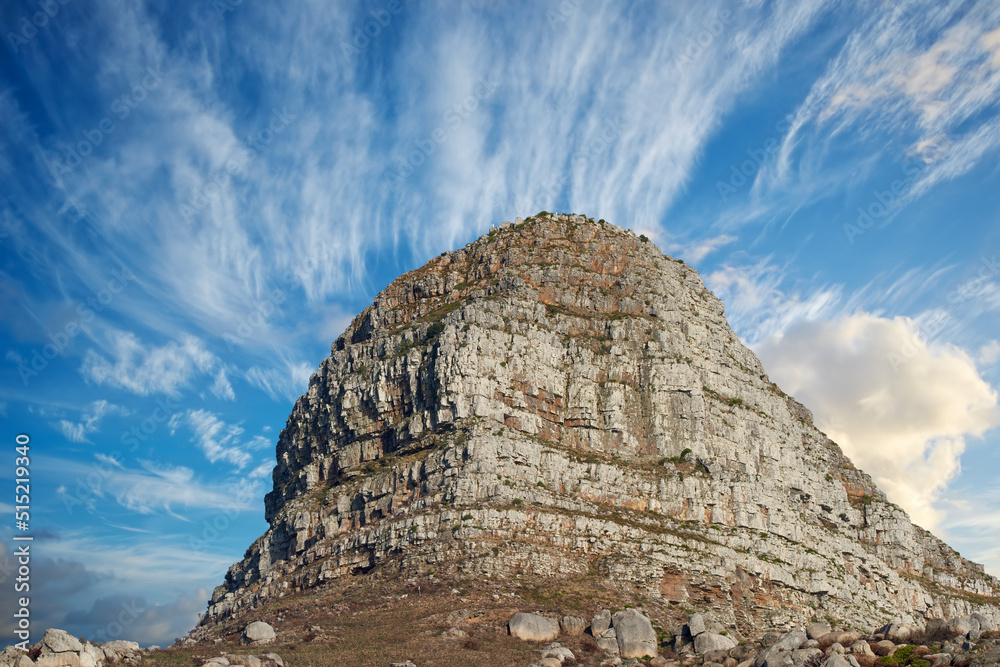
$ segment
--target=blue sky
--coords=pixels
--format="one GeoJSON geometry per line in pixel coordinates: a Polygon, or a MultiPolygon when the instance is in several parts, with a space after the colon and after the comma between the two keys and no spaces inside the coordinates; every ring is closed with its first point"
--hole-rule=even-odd
{"type": "MultiPolygon", "coordinates": [[[[815,411],[816,421],[920,523],[1000,575],[1000,409],[1000,271],[999,176],[1000,6],[990,0],[877,3],[821,0],[717,2],[322,2],[11,0],[0,9],[5,48],[0,54],[0,429],[12,470],[16,434],[31,434],[34,629],[56,626],[94,639],[125,638],[165,645],[191,628],[226,569],[264,529],[262,496],[268,490],[275,442],[296,398],[345,325],[394,277],[483,234],[492,224],[545,210],[582,213],[646,233],[668,252],[691,263],[725,304],[731,324],[781,386],[815,411]]],[[[0,603],[12,607],[13,495],[0,499],[0,603]]]]}

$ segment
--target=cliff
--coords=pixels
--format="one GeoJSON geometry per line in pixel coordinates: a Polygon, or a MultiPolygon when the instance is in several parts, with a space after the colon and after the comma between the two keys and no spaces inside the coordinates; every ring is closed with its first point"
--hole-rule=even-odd
{"type": "Polygon", "coordinates": [[[896,618],[906,622],[978,612],[1000,624],[999,582],[912,522],[813,424],[810,412],[770,382],[760,362],[729,328],[722,305],[690,267],[661,253],[651,242],[610,224],[577,216],[539,215],[517,224],[506,223],[463,249],[443,254],[390,284],[335,342],[279,435],[273,490],[266,497],[267,530],[215,591],[202,624],[209,626],[286,594],[350,576],[412,577],[434,572],[473,577],[598,577],[641,596],[700,610],[746,632],[825,616],[866,629],[896,618]]]}

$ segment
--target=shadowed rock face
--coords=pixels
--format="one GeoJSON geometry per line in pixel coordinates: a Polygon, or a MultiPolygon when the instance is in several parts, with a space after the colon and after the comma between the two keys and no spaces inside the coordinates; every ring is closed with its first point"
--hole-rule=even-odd
{"type": "Polygon", "coordinates": [[[775,624],[827,615],[868,628],[893,619],[963,616],[976,610],[998,620],[998,582],[909,520],[812,422],[811,413],[769,381],[759,361],[729,329],[721,303],[703,285],[696,271],[627,231],[579,216],[545,216],[503,226],[462,249],[444,254],[393,282],[346,330],[311,380],[279,438],[273,490],[265,497],[269,530],[255,542],[213,595],[204,623],[212,623],[284,592],[359,573],[411,576],[433,571],[499,577],[518,572],[553,577],[597,574],[641,593],[704,609],[749,632],[775,624]]]}

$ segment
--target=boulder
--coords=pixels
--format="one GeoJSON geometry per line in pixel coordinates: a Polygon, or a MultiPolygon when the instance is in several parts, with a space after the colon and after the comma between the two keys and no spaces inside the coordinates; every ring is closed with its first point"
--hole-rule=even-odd
{"type": "MultiPolygon", "coordinates": [[[[778,658],[778,654],[795,650],[807,640],[807,636],[805,632],[799,631],[792,631],[783,635],[767,648],[759,653],[754,660],[754,667],[775,667],[775,659],[778,658]]],[[[804,649],[807,651],[814,651],[821,656],[823,654],[817,649],[804,649]]]]}
{"type": "Polygon", "coordinates": [[[903,644],[908,641],[912,633],[911,628],[905,625],[901,625],[893,623],[887,629],[885,633],[885,638],[897,644],[903,644]]]}
{"type": "Polygon", "coordinates": [[[255,645],[267,644],[272,642],[276,639],[276,634],[272,626],[265,622],[259,621],[255,621],[245,627],[243,633],[244,642],[255,645]]]}
{"type": "Polygon", "coordinates": [[[859,640],[850,646],[850,653],[854,655],[862,655],[874,658],[875,655],[867,641],[863,640],[859,640]]]}
{"type": "Polygon", "coordinates": [[[72,652],[63,652],[59,653],[44,653],[38,656],[34,662],[36,667],[82,667],[79,654],[72,652]]]}
{"type": "Polygon", "coordinates": [[[708,632],[704,632],[694,638],[694,645],[696,653],[700,654],[704,654],[710,651],[716,651],[720,650],[727,651],[736,647],[736,642],[727,636],[708,632]]]}
{"type": "Polygon", "coordinates": [[[551,641],[557,638],[559,634],[559,624],[556,620],[537,614],[520,612],[514,614],[508,623],[510,634],[515,637],[527,641],[551,641]]]}
{"type": "Polygon", "coordinates": [[[825,660],[820,667],[860,667],[860,666],[856,658],[852,655],[833,655],[825,660]]]}
{"type": "Polygon", "coordinates": [[[926,622],[925,632],[929,637],[933,638],[934,636],[947,630],[948,622],[944,619],[931,619],[926,622]]]}
{"type": "Polygon", "coordinates": [[[82,643],[75,637],[60,629],[51,628],[46,630],[42,639],[42,653],[56,653],[81,651],[83,647],[82,643]]]}
{"type": "Polygon", "coordinates": [[[596,642],[599,648],[605,651],[609,651],[615,653],[619,651],[617,639],[617,634],[615,628],[609,628],[596,637],[596,642]]]}
{"type": "Polygon", "coordinates": [[[586,628],[586,621],[582,618],[571,616],[563,616],[560,620],[560,627],[562,632],[570,636],[575,636],[582,635],[586,628]]]}
{"type": "Polygon", "coordinates": [[[284,663],[282,659],[278,654],[274,653],[265,653],[262,657],[266,658],[279,667],[285,667],[284,663]]]}
{"type": "Polygon", "coordinates": [[[896,648],[895,644],[889,640],[881,640],[870,645],[873,652],[878,656],[885,656],[893,654],[895,652],[896,648]]]}
{"type": "Polygon", "coordinates": [[[950,619],[946,627],[948,631],[956,633],[963,636],[970,632],[973,628],[972,622],[968,618],[962,617],[950,619]]]}
{"type": "Polygon", "coordinates": [[[640,658],[644,656],[657,657],[657,637],[649,618],[634,609],[627,609],[613,614],[612,623],[616,633],[620,656],[624,658],[640,658]]]}
{"type": "Polygon", "coordinates": [[[706,632],[706,623],[704,615],[699,613],[689,616],[687,623],[688,631],[692,637],[696,637],[700,634],[706,632]]]}
{"type": "Polygon", "coordinates": [[[816,622],[818,623],[813,623],[806,627],[806,633],[809,639],[818,640],[822,637],[831,632],[830,626],[826,624],[816,622]]]}
{"type": "Polygon", "coordinates": [[[818,649],[796,649],[788,651],[780,651],[773,653],[766,658],[762,667],[802,667],[811,666],[819,663],[823,658],[823,653],[818,649]]]}
{"type": "Polygon", "coordinates": [[[115,640],[105,643],[100,647],[108,660],[115,662],[134,655],[140,651],[139,643],[135,642],[120,640],[115,640]]]}
{"type": "Polygon", "coordinates": [[[842,655],[847,653],[847,649],[839,643],[834,643],[829,646],[826,651],[826,656],[837,655],[842,655]]]}
{"type": "Polygon", "coordinates": [[[992,632],[998,629],[991,619],[984,615],[977,612],[970,615],[970,620],[978,622],[981,632],[992,632]]]}
{"type": "Polygon", "coordinates": [[[552,647],[545,649],[542,654],[542,659],[552,658],[558,660],[559,665],[568,660],[575,660],[575,656],[570,649],[560,646],[552,646],[552,647]]]}
{"type": "Polygon", "coordinates": [[[612,616],[609,610],[601,609],[593,618],[591,622],[591,633],[595,638],[599,636],[604,632],[611,627],[612,616]]]}

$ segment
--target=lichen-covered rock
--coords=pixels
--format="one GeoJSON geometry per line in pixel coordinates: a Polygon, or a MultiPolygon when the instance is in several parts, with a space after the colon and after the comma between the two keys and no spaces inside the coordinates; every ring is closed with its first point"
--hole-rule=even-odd
{"type": "Polygon", "coordinates": [[[523,574],[572,578],[592,571],[678,605],[708,589],[725,602],[717,620],[746,634],[810,622],[818,605],[851,627],[875,627],[893,619],[909,626],[925,618],[982,615],[997,626],[999,583],[911,521],[813,425],[810,412],[770,382],[760,362],[729,328],[721,302],[706,289],[695,271],[628,231],[578,216],[551,215],[505,226],[394,281],[352,322],[315,373],[278,439],[272,489],[264,500],[268,528],[214,592],[203,622],[208,627],[280,595],[321,585],[333,579],[380,568],[405,577],[445,568],[470,577],[523,574]]]}

